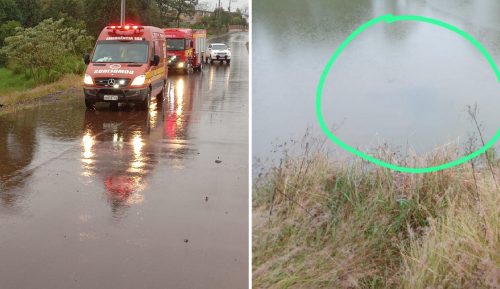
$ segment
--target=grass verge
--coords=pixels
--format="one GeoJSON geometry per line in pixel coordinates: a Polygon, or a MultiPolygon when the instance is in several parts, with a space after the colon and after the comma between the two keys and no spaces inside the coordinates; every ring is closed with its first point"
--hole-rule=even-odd
{"type": "Polygon", "coordinates": [[[6,92],[0,92],[0,103],[3,107],[0,107],[0,114],[13,111],[30,105],[52,100],[56,96],[66,97],[75,94],[81,83],[81,76],[72,74],[66,75],[58,81],[50,84],[39,85],[30,89],[21,90],[6,92]]]}
{"type": "Polygon", "coordinates": [[[0,68],[0,95],[17,91],[22,91],[33,88],[35,85],[35,81],[26,77],[25,75],[21,74],[16,74],[12,71],[6,68],[0,68]]]}
{"type": "MultiPolygon", "coordinates": [[[[500,288],[500,194],[494,184],[498,171],[497,161],[491,171],[484,159],[449,170],[419,175],[404,174],[373,166],[363,161],[345,162],[330,162],[321,142],[309,141],[302,144],[303,150],[294,155],[285,149],[279,165],[267,170],[254,181],[253,202],[253,288],[485,288],[500,288]]],[[[456,150],[441,150],[417,162],[434,166],[447,161],[455,154],[456,150]]]]}

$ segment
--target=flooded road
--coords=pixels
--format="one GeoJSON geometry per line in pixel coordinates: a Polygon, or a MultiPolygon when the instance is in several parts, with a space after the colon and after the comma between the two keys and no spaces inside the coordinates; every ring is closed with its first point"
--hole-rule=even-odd
{"type": "MultiPolygon", "coordinates": [[[[462,148],[475,130],[465,108],[476,103],[479,109],[478,120],[483,124],[485,140],[489,140],[500,126],[500,86],[490,65],[477,49],[463,38],[440,27],[418,22],[401,22],[391,24],[381,23],[368,29],[352,42],[335,63],[325,83],[323,94],[323,112],[327,123],[344,142],[367,152],[386,143],[396,148],[426,153],[451,142],[462,148]]],[[[471,1],[436,0],[345,1],[341,0],[289,1],[272,1],[255,0],[253,7],[253,39],[256,44],[253,51],[253,156],[273,158],[272,150],[276,144],[300,138],[309,126],[316,136],[322,134],[316,119],[315,106],[316,87],[325,65],[341,42],[359,26],[372,18],[391,13],[395,15],[411,14],[435,18],[449,23],[465,31],[482,43],[492,56],[496,63],[500,63],[500,2],[493,0],[471,1]]],[[[337,147],[333,143],[329,143],[330,150],[337,147]]]]}
{"type": "Polygon", "coordinates": [[[233,33],[216,40],[227,42],[232,49],[233,59],[230,66],[216,64],[205,67],[201,74],[169,75],[171,88],[163,104],[154,102],[147,113],[123,107],[111,112],[105,105],[95,111],[85,111],[82,98],[39,107],[0,117],[0,288],[241,288],[248,285],[248,70],[247,33],[233,33]]]}

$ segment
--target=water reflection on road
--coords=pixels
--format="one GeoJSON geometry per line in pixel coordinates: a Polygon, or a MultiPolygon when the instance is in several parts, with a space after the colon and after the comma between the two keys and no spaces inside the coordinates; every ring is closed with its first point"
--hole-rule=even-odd
{"type": "Polygon", "coordinates": [[[117,112],[106,110],[101,111],[86,111],[84,124],[85,130],[82,140],[82,175],[95,181],[97,179],[103,183],[106,194],[115,216],[119,216],[121,211],[129,205],[142,202],[143,198],[141,193],[144,189],[146,179],[156,164],[156,153],[146,154],[149,148],[150,142],[144,142],[143,138],[147,138],[152,126],[151,112],[145,111],[134,112],[122,111],[117,112]]]}

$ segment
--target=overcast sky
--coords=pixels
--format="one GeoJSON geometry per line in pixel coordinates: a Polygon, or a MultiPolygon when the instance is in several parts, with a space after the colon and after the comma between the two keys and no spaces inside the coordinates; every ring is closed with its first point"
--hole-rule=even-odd
{"type": "MultiPolygon", "coordinates": [[[[233,11],[237,9],[235,8],[239,8],[242,9],[249,6],[248,1],[249,0],[231,0],[231,9],[233,11]]],[[[199,0],[200,5],[201,4],[207,4],[208,6],[208,10],[213,10],[216,6],[218,4],[219,0],[199,0]]],[[[223,7],[226,11],[228,8],[229,2],[230,0],[220,0],[222,8],[223,7]]]]}

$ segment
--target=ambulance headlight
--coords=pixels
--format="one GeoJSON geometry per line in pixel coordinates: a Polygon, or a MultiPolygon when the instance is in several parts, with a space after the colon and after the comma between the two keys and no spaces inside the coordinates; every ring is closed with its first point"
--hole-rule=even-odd
{"type": "Polygon", "coordinates": [[[92,85],[94,84],[93,81],[92,77],[90,75],[86,74],[85,74],[83,82],[84,82],[84,84],[88,85],[92,85]]]}
{"type": "Polygon", "coordinates": [[[177,67],[180,68],[184,68],[184,62],[179,62],[181,63],[178,63],[177,67]]]}
{"type": "Polygon", "coordinates": [[[144,84],[146,79],[146,76],[144,75],[140,75],[136,77],[131,84],[131,86],[140,86],[144,84]]]}

